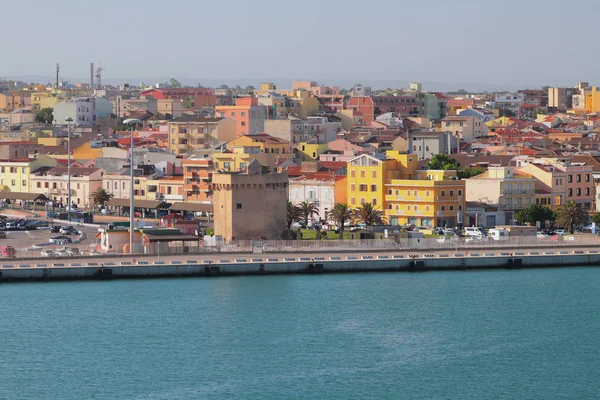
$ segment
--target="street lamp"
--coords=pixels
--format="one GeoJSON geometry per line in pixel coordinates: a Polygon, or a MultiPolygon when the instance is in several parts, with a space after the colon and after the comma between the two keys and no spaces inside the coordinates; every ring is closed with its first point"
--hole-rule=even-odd
{"type": "Polygon", "coordinates": [[[134,143],[133,136],[135,124],[136,125],[143,123],[140,119],[131,118],[124,120],[124,124],[125,124],[130,126],[130,253],[133,254],[134,252],[134,187],[134,143]]]}
{"type": "Polygon", "coordinates": [[[68,192],[67,213],[68,217],[67,220],[70,225],[71,219],[71,171],[70,173],[71,167],[71,121],[72,123],[74,118],[68,117],[64,120],[68,123],[68,162],[67,166],[68,172],[67,170],[68,178],[68,188],[67,186],[68,192]]]}

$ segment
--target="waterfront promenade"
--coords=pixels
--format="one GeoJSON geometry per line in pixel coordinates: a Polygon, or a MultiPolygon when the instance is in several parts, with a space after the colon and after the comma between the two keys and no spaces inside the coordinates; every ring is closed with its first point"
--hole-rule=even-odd
{"type": "Polygon", "coordinates": [[[558,267],[577,265],[600,265],[600,252],[597,246],[565,246],[558,249],[533,247],[468,250],[428,249],[397,251],[385,251],[307,252],[295,254],[285,253],[231,253],[170,255],[165,257],[153,256],[134,256],[126,255],[82,258],[5,260],[0,265],[0,282],[101,279],[141,278],[185,276],[262,275],[275,274],[343,272],[410,271],[482,269],[558,267]]]}

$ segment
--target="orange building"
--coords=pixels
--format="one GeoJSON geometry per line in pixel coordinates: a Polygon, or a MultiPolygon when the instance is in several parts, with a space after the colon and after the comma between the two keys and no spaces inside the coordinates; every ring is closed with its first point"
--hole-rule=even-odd
{"type": "Polygon", "coordinates": [[[230,118],[236,121],[236,131],[238,136],[258,133],[264,131],[264,122],[267,118],[267,112],[265,106],[259,106],[257,97],[243,97],[241,98],[236,98],[236,106],[217,106],[215,109],[215,116],[226,118],[230,118]]]}
{"type": "Polygon", "coordinates": [[[182,176],[172,176],[168,177],[162,178],[158,181],[158,190],[162,197],[165,201],[170,203],[178,201],[183,201],[183,191],[184,181],[182,176]]]}
{"type": "Polygon", "coordinates": [[[213,162],[209,159],[199,159],[192,158],[188,159],[182,160],[183,174],[183,201],[187,202],[206,203],[212,203],[212,196],[210,188],[212,177],[213,162]]]}
{"type": "Polygon", "coordinates": [[[370,96],[362,97],[364,96],[354,96],[349,99],[345,109],[349,109],[360,112],[362,115],[362,122],[364,125],[368,125],[375,120],[374,110],[375,108],[373,100],[370,96]]]}

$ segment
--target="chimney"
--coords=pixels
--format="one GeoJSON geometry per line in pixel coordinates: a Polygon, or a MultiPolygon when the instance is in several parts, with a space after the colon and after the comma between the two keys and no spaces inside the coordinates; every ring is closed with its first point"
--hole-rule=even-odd
{"type": "Polygon", "coordinates": [[[94,87],[94,63],[90,63],[90,95],[93,95],[94,87]]]}

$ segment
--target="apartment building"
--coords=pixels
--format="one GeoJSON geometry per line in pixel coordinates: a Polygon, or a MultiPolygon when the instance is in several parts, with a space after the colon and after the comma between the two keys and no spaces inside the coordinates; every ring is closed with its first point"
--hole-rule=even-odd
{"type": "Polygon", "coordinates": [[[219,143],[231,141],[237,137],[236,126],[236,121],[230,118],[200,118],[187,116],[184,116],[168,121],[169,151],[177,155],[190,154],[197,150],[207,149],[212,147],[219,143]]]}

